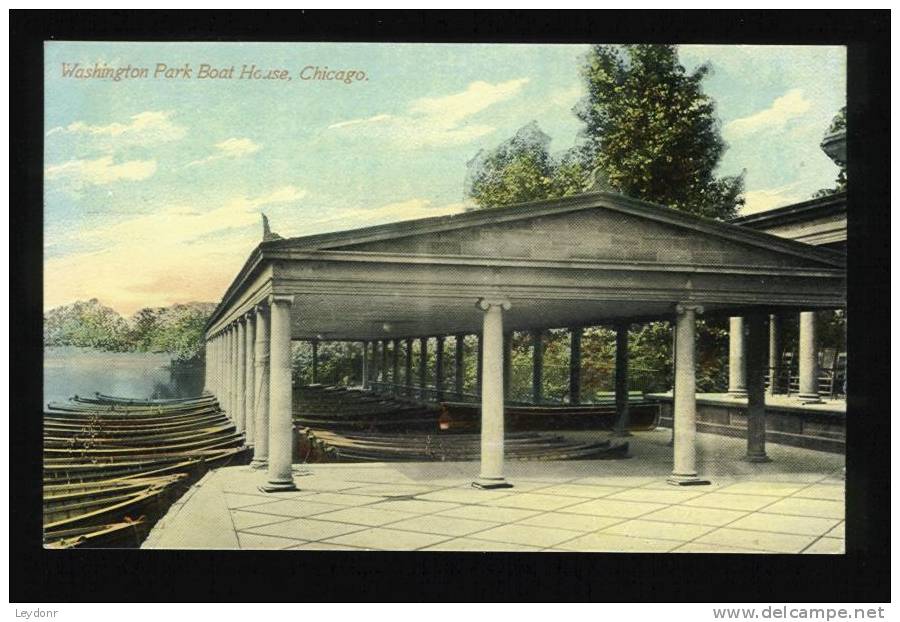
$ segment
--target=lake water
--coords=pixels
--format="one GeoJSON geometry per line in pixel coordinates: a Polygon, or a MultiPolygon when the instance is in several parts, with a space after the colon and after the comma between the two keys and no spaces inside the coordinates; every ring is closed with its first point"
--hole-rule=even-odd
{"type": "Polygon", "coordinates": [[[53,347],[44,349],[44,403],[55,401],[65,401],[74,395],[91,396],[96,392],[117,396],[143,399],[189,397],[200,395],[203,388],[203,367],[173,366],[168,354],[100,352],[88,349],[69,347],[53,347]]]}

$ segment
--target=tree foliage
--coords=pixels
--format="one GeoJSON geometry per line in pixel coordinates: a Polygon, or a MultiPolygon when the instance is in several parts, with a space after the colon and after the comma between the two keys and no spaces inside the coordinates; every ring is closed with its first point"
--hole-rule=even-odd
{"type": "Polygon", "coordinates": [[[466,186],[467,195],[474,200],[479,207],[487,208],[565,196],[579,192],[583,185],[583,172],[579,158],[569,152],[557,160],[549,154],[550,137],[540,129],[536,121],[532,121],[519,129],[514,136],[491,151],[481,151],[468,163],[469,173],[466,186]]]}
{"type": "Polygon", "coordinates": [[[576,114],[585,124],[583,135],[584,160],[590,169],[598,167],[616,192],[704,217],[726,219],[734,216],[742,204],[743,176],[716,177],[715,171],[726,148],[721,135],[714,102],[703,92],[702,84],[709,68],[704,65],[689,73],[679,62],[676,47],[671,45],[642,44],[615,46],[597,45],[592,48],[581,70],[587,89],[587,96],[576,109],[576,114]]]}
{"type": "Polygon", "coordinates": [[[140,351],[163,352],[171,354],[175,360],[184,362],[197,360],[202,356],[204,326],[216,305],[209,303],[178,304],[168,307],[140,309],[128,322],[113,309],[102,305],[96,298],[54,308],[46,313],[44,319],[44,341],[46,346],[74,346],[110,351],[140,351]]]}

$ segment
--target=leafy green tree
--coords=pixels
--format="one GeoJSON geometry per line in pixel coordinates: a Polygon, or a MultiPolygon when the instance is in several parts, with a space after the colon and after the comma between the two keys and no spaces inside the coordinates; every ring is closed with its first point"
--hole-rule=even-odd
{"type": "Polygon", "coordinates": [[[44,321],[44,343],[49,346],[73,346],[115,351],[129,350],[131,345],[127,342],[128,326],[125,320],[114,310],[101,304],[96,298],[55,308],[46,313],[44,321]]]}
{"type": "Polygon", "coordinates": [[[549,152],[550,137],[542,131],[536,122],[532,121],[518,130],[514,136],[491,151],[480,151],[468,164],[469,171],[466,187],[467,194],[479,207],[487,208],[558,197],[580,192],[584,184],[584,172],[577,152],[568,152],[558,159],[553,158],[549,152]]]}
{"type": "Polygon", "coordinates": [[[598,45],[591,49],[581,70],[587,87],[587,96],[576,108],[575,113],[585,124],[582,138],[585,163],[600,169],[614,191],[630,196],[709,218],[727,219],[734,216],[743,204],[743,176],[716,177],[715,170],[726,148],[721,135],[714,103],[703,91],[702,84],[709,68],[704,65],[689,73],[679,62],[676,47],[671,45],[641,44],[616,46],[598,45]]]}

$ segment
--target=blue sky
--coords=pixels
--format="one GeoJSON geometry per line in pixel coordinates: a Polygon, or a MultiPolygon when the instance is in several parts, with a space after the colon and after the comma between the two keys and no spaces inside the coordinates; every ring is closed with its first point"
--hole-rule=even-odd
{"type": "MultiPolygon", "coordinates": [[[[481,149],[491,148],[534,119],[551,138],[554,152],[571,146],[581,125],[570,110],[584,94],[578,69],[587,46],[370,44],[100,43],[51,42],[45,48],[45,307],[95,297],[126,314],[143,307],[219,298],[261,236],[259,211],[269,215],[274,230],[285,236],[304,235],[464,210],[466,162],[481,149]],[[62,64],[149,67],[150,78],[119,81],[62,77],[62,64]],[[235,67],[235,79],[243,65],[289,70],[292,80],[197,79],[203,63],[216,68],[235,67]],[[365,79],[344,82],[298,79],[305,66],[365,72],[365,79]],[[191,79],[153,79],[158,62],[174,68],[191,64],[191,79]]],[[[764,210],[808,198],[816,189],[832,186],[838,169],[817,147],[832,117],[845,102],[845,50],[837,47],[735,46],[680,46],[680,59],[689,69],[708,61],[713,69],[704,86],[716,102],[728,150],[719,168],[722,175],[746,170],[747,211],[764,210]]]]}

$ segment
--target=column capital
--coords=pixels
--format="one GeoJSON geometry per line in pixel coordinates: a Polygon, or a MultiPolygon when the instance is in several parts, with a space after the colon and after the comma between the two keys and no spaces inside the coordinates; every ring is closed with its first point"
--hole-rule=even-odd
{"type": "Polygon", "coordinates": [[[270,294],[268,297],[268,302],[270,305],[281,304],[292,304],[294,301],[294,295],[276,294],[270,294]]]}
{"type": "Polygon", "coordinates": [[[255,306],[249,309],[243,314],[243,318],[247,321],[253,321],[255,320],[256,312],[255,306]]]}
{"type": "Polygon", "coordinates": [[[675,312],[680,315],[688,311],[693,311],[699,314],[703,314],[704,310],[703,306],[697,303],[689,302],[680,302],[675,305],[675,312]]]}
{"type": "Polygon", "coordinates": [[[502,310],[507,311],[511,308],[511,304],[508,300],[501,298],[479,298],[475,306],[483,311],[487,311],[492,307],[497,306],[501,307],[502,310]]]}

